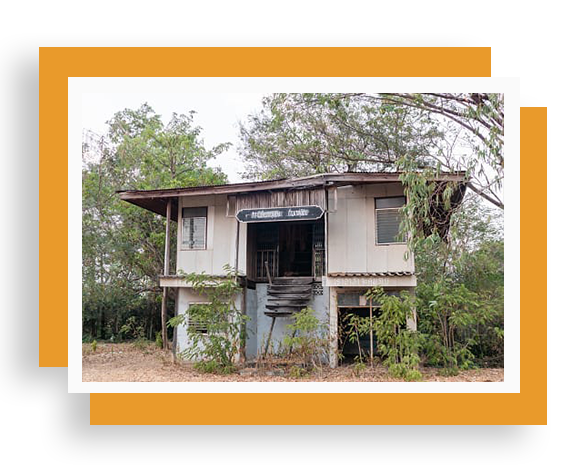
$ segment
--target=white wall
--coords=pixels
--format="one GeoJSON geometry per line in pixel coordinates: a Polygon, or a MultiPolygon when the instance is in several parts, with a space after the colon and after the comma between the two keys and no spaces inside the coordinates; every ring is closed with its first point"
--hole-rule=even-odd
{"type": "MultiPolygon", "coordinates": [[[[204,272],[211,275],[221,275],[225,273],[223,266],[227,264],[234,268],[235,264],[237,221],[234,217],[226,217],[226,209],[227,197],[223,195],[212,196],[183,197],[179,199],[178,235],[177,254],[177,268],[189,273],[194,272],[204,272]],[[180,245],[182,226],[181,215],[183,207],[208,207],[208,213],[206,243],[206,250],[182,250],[180,245]]],[[[238,268],[241,273],[246,274],[246,228],[245,224],[240,224],[239,260],[238,268]]]]}
{"type": "Polygon", "coordinates": [[[337,211],[335,211],[334,190],[329,191],[328,202],[329,208],[332,212],[328,214],[328,273],[339,272],[375,272],[398,271],[414,271],[413,257],[405,258],[407,244],[397,243],[380,246],[376,246],[375,233],[375,218],[374,197],[403,196],[402,184],[398,183],[340,187],[337,191],[337,211]]]}
{"type": "MultiPolygon", "coordinates": [[[[198,293],[191,289],[183,288],[179,288],[177,291],[177,315],[185,314],[189,307],[189,303],[198,303],[207,302],[207,297],[198,293]]],[[[191,344],[187,335],[187,322],[180,324],[177,328],[177,352],[179,353],[189,346],[191,344]]]]}
{"type": "MultiPolygon", "coordinates": [[[[338,189],[337,211],[333,212],[335,204],[333,191],[329,191],[329,207],[332,212],[328,214],[328,272],[365,272],[414,271],[414,265],[412,256],[405,260],[407,245],[399,243],[381,246],[375,245],[375,220],[374,197],[403,195],[402,185],[398,183],[382,184],[343,187],[338,189]]],[[[182,250],[179,243],[177,250],[177,268],[187,272],[205,272],[212,275],[224,275],[224,264],[235,265],[237,220],[232,217],[226,217],[226,195],[210,196],[182,197],[179,201],[178,239],[180,243],[182,230],[181,213],[182,207],[208,206],[207,236],[206,250],[182,250]]],[[[240,224],[239,257],[238,268],[241,273],[246,274],[246,224],[240,224]]]]}
{"type": "MultiPolygon", "coordinates": [[[[205,294],[201,294],[190,288],[177,288],[177,297],[176,301],[177,305],[177,314],[180,315],[185,314],[188,309],[190,304],[195,303],[207,303],[208,299],[205,294]]],[[[188,337],[187,330],[187,319],[186,321],[177,326],[177,341],[176,352],[180,353],[191,345],[191,342],[188,337]]],[[[236,294],[234,301],[236,306],[242,309],[242,294],[236,294]]]]}

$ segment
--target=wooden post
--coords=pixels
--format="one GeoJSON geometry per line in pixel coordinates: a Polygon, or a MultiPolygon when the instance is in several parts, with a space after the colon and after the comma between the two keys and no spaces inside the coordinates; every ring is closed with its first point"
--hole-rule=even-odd
{"type": "Polygon", "coordinates": [[[171,199],[167,199],[166,216],[166,223],[165,244],[164,267],[164,275],[169,275],[170,259],[170,233],[171,211],[171,199]]]}
{"type": "Polygon", "coordinates": [[[270,268],[267,260],[265,260],[265,266],[267,273],[267,277],[270,285],[272,285],[272,278],[270,272],[270,268]]]}
{"type": "Polygon", "coordinates": [[[167,333],[166,325],[167,319],[166,307],[167,303],[167,287],[163,287],[163,292],[161,308],[161,313],[162,331],[161,329],[163,349],[167,350],[168,346],[167,333]]]}
{"type": "MultiPolygon", "coordinates": [[[[166,216],[166,224],[165,243],[164,266],[164,275],[169,275],[170,243],[170,232],[171,210],[171,199],[167,199],[166,216]]],[[[161,309],[161,313],[162,331],[161,329],[163,349],[168,350],[167,325],[166,327],[167,319],[167,287],[163,287],[163,292],[161,309]]]]}
{"type": "Polygon", "coordinates": [[[329,220],[328,216],[329,210],[329,197],[328,190],[324,188],[325,196],[325,200],[326,206],[324,214],[324,251],[323,262],[322,260],[323,266],[322,275],[328,276],[328,228],[329,220]]]}
{"type": "MultiPolygon", "coordinates": [[[[272,334],[276,318],[273,315],[268,338],[266,344],[264,354],[265,358],[267,354],[270,346],[272,334]]],[[[272,284],[272,279],[269,266],[268,261],[265,261],[265,265],[269,282],[269,286],[273,285],[272,284]]]]}
{"type": "Polygon", "coordinates": [[[374,352],[373,335],[373,313],[372,300],[372,296],[370,299],[370,358],[371,368],[373,365],[374,352]]]}

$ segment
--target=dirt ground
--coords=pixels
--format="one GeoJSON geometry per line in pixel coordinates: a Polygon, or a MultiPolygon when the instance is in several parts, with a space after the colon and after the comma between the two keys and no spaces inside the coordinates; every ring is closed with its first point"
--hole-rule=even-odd
{"type": "MultiPolygon", "coordinates": [[[[255,382],[264,381],[279,382],[302,381],[325,382],[392,382],[401,380],[390,377],[383,366],[368,367],[357,374],[352,365],[344,365],[336,369],[324,367],[318,372],[298,378],[292,377],[288,372],[289,368],[282,366],[244,367],[237,373],[227,375],[205,374],[200,373],[193,368],[192,364],[179,362],[174,364],[170,353],[165,353],[152,344],[141,348],[129,343],[122,344],[98,344],[94,353],[90,344],[83,344],[83,369],[82,380],[88,382],[255,382]]],[[[430,382],[502,382],[504,378],[504,368],[490,368],[462,371],[457,376],[447,377],[439,375],[439,369],[422,367],[423,381],[430,382]]]]}

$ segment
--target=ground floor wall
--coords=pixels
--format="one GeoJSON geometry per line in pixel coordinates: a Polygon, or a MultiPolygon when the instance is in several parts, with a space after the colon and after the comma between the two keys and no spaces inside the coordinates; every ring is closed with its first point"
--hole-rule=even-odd
{"type": "MultiPolygon", "coordinates": [[[[368,300],[365,295],[370,287],[360,286],[346,286],[342,287],[329,287],[329,299],[330,317],[329,321],[330,333],[330,338],[329,361],[330,367],[335,367],[338,365],[340,358],[339,346],[340,342],[340,310],[345,309],[354,312],[361,309],[367,309],[370,305],[368,300]]],[[[398,295],[402,292],[406,291],[414,295],[415,287],[412,286],[408,287],[387,286],[382,288],[390,295],[398,295]]],[[[407,319],[407,328],[415,331],[417,328],[417,314],[414,310],[412,318],[407,319]]]]}
{"type": "MultiPolygon", "coordinates": [[[[327,334],[329,338],[329,366],[334,367],[338,366],[339,356],[338,348],[339,328],[339,307],[349,308],[351,303],[355,303],[357,307],[367,307],[364,294],[368,287],[332,287],[316,285],[309,303],[309,307],[314,310],[315,316],[327,326],[327,334]]],[[[239,294],[235,300],[236,306],[249,317],[246,325],[247,335],[246,345],[244,354],[247,361],[253,361],[266,350],[272,318],[264,314],[266,308],[268,284],[257,284],[255,289],[245,288],[243,293],[239,294]]],[[[282,350],[284,337],[292,332],[286,328],[294,321],[291,317],[276,318],[268,348],[270,352],[277,353],[282,350]]],[[[177,299],[177,314],[184,314],[192,303],[207,303],[207,297],[189,288],[178,288],[177,299]]],[[[187,321],[177,327],[176,336],[176,352],[180,353],[191,346],[187,331],[187,321]]],[[[403,290],[414,291],[414,287],[385,287],[391,293],[398,293],[403,290]]],[[[409,329],[415,330],[417,325],[415,312],[413,318],[407,322],[409,329]]]]}
{"type": "MultiPolygon", "coordinates": [[[[247,315],[250,319],[247,324],[247,344],[246,353],[247,359],[255,359],[260,354],[264,353],[267,347],[272,318],[264,314],[266,308],[268,284],[256,284],[256,290],[246,289],[246,301],[247,315]]],[[[330,317],[329,308],[329,289],[320,285],[315,288],[308,307],[312,309],[318,320],[328,326],[330,317]]],[[[282,350],[284,338],[287,334],[291,335],[292,331],[287,328],[293,321],[292,317],[275,318],[268,352],[278,353],[282,350]]]]}

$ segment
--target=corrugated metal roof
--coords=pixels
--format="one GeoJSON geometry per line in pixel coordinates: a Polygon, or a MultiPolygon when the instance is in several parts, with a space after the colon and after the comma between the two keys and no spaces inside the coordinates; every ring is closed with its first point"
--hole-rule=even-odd
{"type": "Polygon", "coordinates": [[[411,276],[415,274],[411,271],[388,271],[386,272],[336,272],[327,274],[330,277],[388,277],[407,276],[411,276]]]}
{"type": "MultiPolygon", "coordinates": [[[[319,186],[327,184],[360,183],[385,182],[399,181],[402,172],[348,172],[344,173],[330,173],[316,174],[309,176],[237,183],[216,185],[208,185],[192,187],[169,188],[145,190],[118,190],[117,193],[138,196],[142,195],[146,197],[153,194],[170,194],[168,196],[176,196],[189,194],[195,192],[202,195],[207,190],[220,190],[213,193],[238,193],[242,191],[266,190],[273,188],[294,188],[305,185],[310,186],[319,186]]],[[[454,172],[452,173],[441,173],[436,179],[440,181],[448,180],[455,181],[465,181],[465,172],[454,172]]]]}

